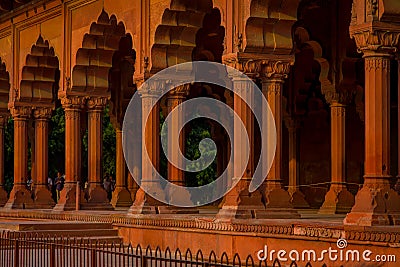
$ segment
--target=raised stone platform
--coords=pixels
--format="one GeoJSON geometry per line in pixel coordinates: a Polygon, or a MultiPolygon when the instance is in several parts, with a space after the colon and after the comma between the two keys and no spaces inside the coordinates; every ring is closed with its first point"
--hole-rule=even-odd
{"type": "MultiPolygon", "coordinates": [[[[259,220],[245,220],[237,219],[230,221],[216,221],[213,209],[206,209],[195,215],[141,215],[127,216],[125,212],[87,211],[59,212],[40,210],[0,210],[0,217],[6,219],[43,220],[68,221],[68,225],[79,222],[91,223],[96,222],[112,224],[126,243],[139,244],[143,246],[151,245],[153,247],[160,246],[161,250],[168,247],[173,250],[180,248],[182,252],[189,248],[193,251],[200,249],[206,254],[213,251],[219,256],[225,251],[230,258],[235,252],[245,259],[249,254],[256,258],[258,251],[268,246],[269,251],[282,249],[291,250],[314,250],[318,253],[330,247],[338,251],[337,243],[338,239],[344,239],[348,242],[345,250],[357,250],[361,253],[367,249],[372,251],[373,255],[396,255],[397,262],[387,263],[379,266],[397,266],[400,261],[400,227],[392,226],[368,227],[351,227],[342,225],[344,215],[323,215],[317,214],[317,210],[300,211],[302,218],[290,220],[265,219],[259,220]]],[[[325,263],[330,267],[341,266],[378,266],[376,263],[330,261],[326,255],[326,260],[318,263],[317,267],[325,263]]]]}

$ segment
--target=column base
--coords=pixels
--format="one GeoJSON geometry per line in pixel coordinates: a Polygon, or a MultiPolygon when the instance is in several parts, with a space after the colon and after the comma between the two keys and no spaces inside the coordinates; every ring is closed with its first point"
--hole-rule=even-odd
{"type": "Polygon", "coordinates": [[[116,187],[116,188],[113,193],[112,197],[111,204],[114,208],[128,208],[132,206],[133,202],[131,196],[131,192],[129,192],[126,188],[122,187],[116,187]]]}
{"type": "Polygon", "coordinates": [[[310,207],[309,203],[305,200],[305,196],[299,189],[295,189],[293,192],[289,192],[289,194],[291,197],[290,202],[293,208],[298,209],[306,209],[310,208],[310,207]]]}
{"type": "Polygon", "coordinates": [[[130,208],[128,212],[128,215],[142,214],[158,214],[160,213],[159,208],[167,205],[151,197],[147,194],[146,194],[144,190],[140,188],[136,193],[135,198],[135,200],[133,204],[130,208]]]}
{"type": "MultiPolygon", "coordinates": [[[[75,183],[71,183],[69,184],[65,184],[63,190],[61,190],[60,194],[60,198],[57,203],[53,209],[53,211],[67,211],[76,210],[76,191],[77,187],[75,183]]],[[[82,190],[80,193],[80,200],[82,204],[82,199],[84,199],[84,193],[82,190]]]]}
{"type": "Polygon", "coordinates": [[[267,218],[287,219],[300,218],[300,214],[294,209],[291,203],[291,197],[288,191],[284,190],[280,182],[272,181],[266,181],[264,189],[265,195],[264,195],[266,210],[270,213],[267,218]]]}
{"type": "Polygon", "coordinates": [[[2,207],[7,203],[8,199],[8,194],[4,188],[2,187],[4,186],[0,186],[0,207],[2,207]]]}
{"type": "Polygon", "coordinates": [[[355,198],[347,189],[344,185],[336,185],[332,184],[330,188],[325,197],[325,200],[323,204],[318,213],[321,214],[345,214],[351,211],[352,207],[354,206],[355,198]]]}
{"type": "Polygon", "coordinates": [[[253,218],[258,219],[287,218],[299,218],[300,216],[291,206],[289,202],[290,197],[287,191],[281,190],[284,192],[274,191],[270,191],[268,195],[263,196],[260,190],[251,193],[248,191],[250,180],[241,180],[224,198],[222,206],[216,217],[221,220],[240,219],[249,219],[253,218]],[[278,205],[279,201],[278,202],[271,200],[276,197],[281,197],[283,194],[287,199],[287,205],[278,205]],[[269,202],[262,200],[270,200],[269,202]],[[272,197],[272,199],[268,199],[272,197]]]}
{"type": "Polygon", "coordinates": [[[355,204],[351,211],[344,220],[345,225],[371,226],[382,225],[400,225],[400,197],[397,192],[390,188],[389,182],[384,184],[365,184],[361,190],[357,194],[355,198],[355,204]]]}
{"type": "Polygon", "coordinates": [[[10,198],[9,199],[5,205],[4,208],[9,209],[33,209],[34,207],[34,203],[32,197],[32,192],[27,189],[24,185],[14,185],[14,186],[10,194],[10,198]]]}
{"type": "Polygon", "coordinates": [[[55,205],[55,203],[52,197],[52,193],[48,190],[47,186],[43,185],[38,185],[36,189],[35,190],[35,194],[34,205],[36,209],[53,209],[53,208],[55,205]]]}
{"type": "Polygon", "coordinates": [[[86,203],[86,201],[81,203],[80,208],[83,210],[114,210],[114,208],[111,204],[107,196],[107,192],[104,189],[100,184],[93,184],[93,183],[89,185],[88,192],[88,199],[86,203]]]}

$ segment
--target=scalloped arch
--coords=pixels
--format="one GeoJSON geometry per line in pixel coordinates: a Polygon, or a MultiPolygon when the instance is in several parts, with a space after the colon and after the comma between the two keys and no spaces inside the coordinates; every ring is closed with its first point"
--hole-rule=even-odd
{"type": "Polygon", "coordinates": [[[97,22],[93,22],[90,27],[89,33],[85,33],[82,43],[82,47],[78,49],[76,56],[76,64],[73,68],[72,75],[72,84],[71,93],[76,95],[107,96],[110,94],[109,87],[109,72],[113,64],[114,53],[119,50],[122,38],[131,38],[129,34],[126,33],[125,25],[122,21],[118,22],[116,16],[114,15],[109,16],[105,10],[102,11],[98,18],[97,22]]]}
{"type": "Polygon", "coordinates": [[[59,61],[54,51],[54,48],[50,46],[48,40],[44,40],[40,34],[37,41],[32,47],[31,52],[27,55],[25,64],[22,70],[22,78],[20,83],[20,87],[18,91],[17,100],[19,102],[38,103],[49,104],[53,103],[57,96],[58,86],[60,76],[59,65],[59,61]]]}
{"type": "Polygon", "coordinates": [[[6,68],[6,64],[3,62],[1,58],[0,59],[0,113],[4,113],[2,112],[8,113],[8,106],[10,91],[10,84],[9,73],[6,68]]]}
{"type": "Polygon", "coordinates": [[[252,0],[250,7],[250,16],[246,22],[245,33],[245,47],[243,51],[253,53],[266,53],[289,54],[292,50],[293,44],[291,31],[294,24],[297,20],[297,8],[300,1],[298,0],[273,0],[269,1],[261,0],[252,0]]]}
{"type": "MultiPolygon", "coordinates": [[[[155,41],[151,49],[151,60],[152,64],[151,73],[155,73],[161,70],[176,64],[192,61],[194,50],[196,47],[197,35],[200,29],[204,27],[204,21],[208,19],[210,14],[216,18],[216,22],[221,28],[221,11],[213,6],[213,0],[172,0],[170,8],[164,10],[162,18],[161,24],[157,26],[155,34],[155,41]]],[[[204,50],[201,57],[211,61],[216,60],[211,54],[204,50]]],[[[223,29],[223,36],[225,36],[225,29],[223,29]]]]}

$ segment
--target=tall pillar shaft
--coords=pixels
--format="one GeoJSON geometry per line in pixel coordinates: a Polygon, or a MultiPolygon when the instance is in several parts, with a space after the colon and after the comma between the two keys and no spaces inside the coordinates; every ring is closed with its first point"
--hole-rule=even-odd
{"type": "Polygon", "coordinates": [[[381,47],[377,48],[369,46],[363,48],[365,61],[365,163],[364,186],[357,194],[355,204],[351,211],[344,220],[344,224],[354,224],[367,226],[374,225],[381,225],[400,224],[400,197],[394,190],[390,188],[390,83],[390,61],[392,53],[395,49],[388,47],[381,47]]]}
{"type": "MultiPolygon", "coordinates": [[[[168,128],[168,158],[173,159],[176,163],[178,160],[178,153],[175,151],[180,148],[184,155],[185,144],[185,137],[183,131],[180,133],[178,138],[172,134],[177,132],[177,129],[181,128],[183,122],[184,116],[184,112],[181,107],[178,106],[182,104],[185,98],[186,92],[182,92],[176,91],[169,95],[167,101],[168,109],[168,113],[172,112],[177,106],[179,110],[172,115],[168,128]]],[[[176,167],[168,160],[168,180],[176,185],[185,186],[185,182],[184,171],[176,167]]],[[[182,161],[180,165],[182,166],[182,161]]]]}
{"type": "Polygon", "coordinates": [[[395,186],[395,190],[400,194],[400,58],[398,55],[398,61],[397,59],[398,65],[398,105],[398,169],[397,182],[395,186]]]}
{"type": "Polygon", "coordinates": [[[135,200],[129,211],[132,214],[151,214],[158,213],[159,206],[163,206],[164,204],[148,195],[145,191],[151,191],[153,195],[158,195],[160,199],[166,199],[165,193],[162,189],[160,184],[155,180],[156,174],[153,170],[159,171],[160,145],[160,111],[159,104],[157,100],[162,88],[162,84],[158,82],[155,82],[149,86],[152,88],[142,88],[140,92],[142,101],[142,127],[143,131],[142,138],[142,174],[140,188],[136,193],[135,200]]]}
{"type": "Polygon", "coordinates": [[[265,218],[264,207],[262,203],[262,195],[259,189],[251,193],[249,191],[249,187],[254,171],[254,119],[251,109],[244,100],[251,105],[254,101],[254,85],[251,80],[240,77],[232,77],[234,92],[234,112],[238,116],[234,118],[233,129],[234,134],[233,139],[233,162],[237,162],[233,167],[233,180],[239,180],[233,189],[226,194],[223,199],[221,208],[216,217],[224,220],[238,218],[244,219],[253,218],[265,218]],[[244,140],[249,139],[249,148],[244,140]],[[245,167],[244,172],[242,167],[245,167]],[[244,127],[241,126],[242,122],[244,127]]]}
{"type": "Polygon", "coordinates": [[[87,101],[88,109],[88,181],[89,185],[88,194],[88,202],[81,205],[82,209],[99,210],[111,210],[113,208],[108,199],[107,193],[103,187],[102,165],[102,144],[103,140],[102,136],[103,110],[107,102],[107,98],[92,98],[87,101]]]}
{"type": "MultiPolygon", "coordinates": [[[[283,218],[292,218],[299,217],[299,215],[293,208],[291,201],[291,195],[287,191],[283,189],[282,165],[283,161],[282,154],[282,138],[283,116],[283,109],[282,105],[283,97],[283,86],[284,80],[289,72],[290,68],[290,62],[281,63],[277,62],[272,62],[266,67],[262,83],[262,91],[264,96],[267,100],[275,121],[276,131],[276,150],[272,165],[264,183],[265,187],[265,197],[266,207],[274,217],[283,218]]],[[[267,127],[267,118],[263,118],[263,127],[267,127]]],[[[267,147],[262,149],[269,149],[267,147]]]]}
{"type": "Polygon", "coordinates": [[[4,133],[6,122],[7,122],[8,114],[2,114],[4,115],[0,115],[0,207],[4,206],[8,199],[8,195],[6,191],[5,190],[5,163],[4,150],[5,146],[4,139],[4,133]]]}
{"type": "Polygon", "coordinates": [[[298,177],[299,177],[298,146],[298,133],[299,129],[297,123],[294,119],[288,119],[287,125],[289,136],[289,180],[288,191],[291,197],[290,201],[294,208],[309,208],[310,206],[306,201],[303,193],[300,191],[298,177]]]}
{"type": "Polygon", "coordinates": [[[27,107],[15,107],[11,109],[12,115],[14,119],[14,186],[10,194],[10,197],[8,201],[5,206],[5,208],[16,208],[20,209],[25,208],[33,208],[33,200],[31,197],[31,192],[27,190],[26,185],[26,181],[28,174],[28,122],[31,115],[32,109],[27,107]]]}
{"type": "Polygon", "coordinates": [[[113,194],[111,202],[114,208],[117,207],[130,207],[132,204],[132,200],[131,195],[127,188],[126,166],[124,156],[123,147],[122,130],[118,129],[116,131],[116,185],[113,194]]]}
{"type": "Polygon", "coordinates": [[[81,111],[84,105],[84,100],[79,97],[66,97],[61,99],[65,114],[65,185],[63,190],[61,191],[60,198],[57,204],[53,209],[58,211],[69,210],[76,210],[76,196],[77,191],[76,182],[81,179],[81,170],[80,166],[81,158],[81,137],[80,133],[81,121],[81,111]]]}
{"type": "Polygon", "coordinates": [[[36,108],[34,112],[35,124],[35,144],[36,174],[35,179],[36,177],[35,196],[35,207],[41,209],[52,208],[55,204],[52,198],[52,193],[48,189],[47,183],[48,173],[48,135],[49,131],[48,126],[52,111],[52,108],[36,108]]]}
{"type": "Polygon", "coordinates": [[[345,213],[349,212],[354,204],[354,197],[347,189],[345,183],[346,183],[345,170],[346,165],[345,162],[345,105],[336,102],[331,103],[331,182],[330,189],[325,196],[325,200],[319,212],[325,214],[345,213]]]}

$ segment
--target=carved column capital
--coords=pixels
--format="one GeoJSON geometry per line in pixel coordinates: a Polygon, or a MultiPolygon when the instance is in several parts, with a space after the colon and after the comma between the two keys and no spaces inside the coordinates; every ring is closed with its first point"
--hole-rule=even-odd
{"type": "Polygon", "coordinates": [[[360,29],[355,26],[350,26],[350,36],[354,38],[359,51],[360,52],[364,53],[364,57],[379,55],[380,56],[389,56],[397,52],[397,47],[399,43],[400,33],[398,29],[394,31],[389,31],[385,29],[375,29],[371,27],[367,28],[360,29]]]}
{"type": "Polygon", "coordinates": [[[184,99],[189,95],[190,91],[191,84],[185,84],[180,86],[179,86],[169,91],[167,97],[170,99],[178,98],[179,99],[184,99]]]}
{"type": "Polygon", "coordinates": [[[158,98],[162,93],[166,86],[167,82],[166,80],[156,79],[152,79],[150,80],[149,80],[141,86],[138,90],[138,91],[142,98],[148,98],[146,97],[154,98],[158,98]]]}
{"type": "Polygon", "coordinates": [[[32,108],[30,107],[20,106],[16,106],[18,107],[12,107],[10,110],[11,113],[13,118],[16,119],[29,119],[31,116],[32,112],[32,108]]]}
{"type": "Polygon", "coordinates": [[[103,109],[107,104],[109,99],[106,97],[90,97],[87,101],[87,106],[89,110],[89,111],[94,110],[103,110],[103,109]]]}
{"type": "Polygon", "coordinates": [[[78,96],[64,96],[60,98],[61,102],[62,105],[64,109],[82,109],[84,106],[86,101],[84,97],[78,96]]]}
{"type": "Polygon", "coordinates": [[[259,76],[261,65],[261,61],[259,60],[250,59],[246,58],[240,58],[237,54],[233,54],[228,56],[224,57],[224,64],[237,70],[245,74],[252,79],[256,78],[259,76]]]}
{"type": "Polygon", "coordinates": [[[33,114],[34,118],[36,119],[40,119],[47,120],[51,118],[53,109],[49,107],[38,107],[34,109],[33,114]]]}
{"type": "Polygon", "coordinates": [[[350,91],[344,91],[340,92],[334,91],[329,91],[325,93],[325,98],[328,103],[332,105],[337,104],[344,105],[348,105],[352,100],[355,93],[356,92],[350,91]]]}
{"type": "Polygon", "coordinates": [[[261,63],[261,76],[263,80],[267,79],[268,80],[282,81],[282,82],[287,78],[290,71],[291,66],[293,66],[294,62],[295,61],[281,60],[263,60],[261,63]]]}

